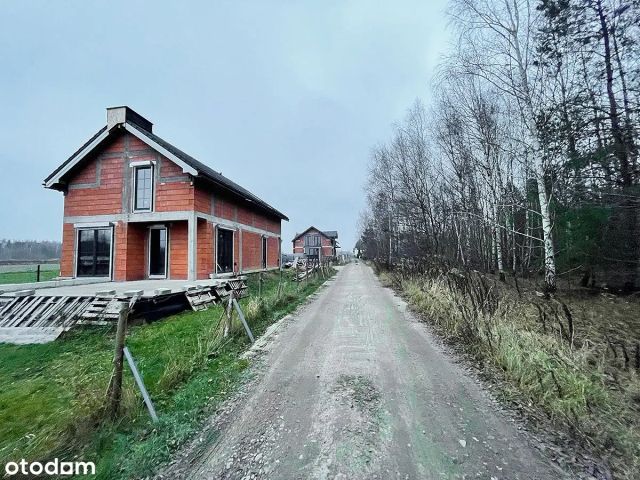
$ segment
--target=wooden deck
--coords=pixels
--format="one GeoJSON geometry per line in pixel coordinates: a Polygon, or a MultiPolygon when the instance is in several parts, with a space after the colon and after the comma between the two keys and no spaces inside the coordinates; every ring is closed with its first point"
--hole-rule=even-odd
{"type": "MultiPolygon", "coordinates": [[[[233,290],[238,298],[247,294],[246,277],[242,276],[220,280],[207,280],[194,285],[175,281],[151,281],[110,283],[41,289],[33,291],[21,291],[0,295],[0,342],[21,344],[28,343],[44,343],[54,340],[64,332],[81,325],[104,325],[113,323],[117,320],[121,302],[129,302],[135,297],[131,318],[135,318],[136,314],[145,314],[155,319],[163,317],[163,313],[159,306],[174,301],[178,309],[185,305],[195,310],[204,310],[224,300],[233,290]]],[[[168,312],[175,313],[175,309],[168,312]]]]}

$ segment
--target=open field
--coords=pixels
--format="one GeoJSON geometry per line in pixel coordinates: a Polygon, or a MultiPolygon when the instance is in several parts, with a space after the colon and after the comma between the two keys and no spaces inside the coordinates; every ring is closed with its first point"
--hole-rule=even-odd
{"type": "MultiPolygon", "coordinates": [[[[128,330],[127,344],[136,360],[160,418],[157,426],[151,423],[128,370],[125,374],[125,386],[120,418],[114,422],[104,420],[105,395],[112,368],[114,333],[112,329],[96,328],[75,331],[51,344],[23,346],[0,345],[0,465],[14,459],[80,458],[97,463],[98,478],[111,479],[145,476],[169,458],[172,451],[197,431],[204,418],[234,389],[248,363],[238,356],[249,344],[239,325],[234,325],[234,333],[230,339],[222,342],[217,335],[222,306],[217,306],[202,312],[187,312],[146,325],[133,326],[128,330]]],[[[249,277],[250,296],[240,301],[254,333],[257,337],[273,322],[294,309],[323,282],[321,278],[303,282],[298,290],[290,275],[285,272],[283,292],[277,297],[278,273],[265,274],[261,298],[256,274],[249,277]]]]}
{"type": "MultiPolygon", "coordinates": [[[[583,448],[588,462],[591,456],[610,468],[615,478],[635,479],[640,477],[640,299],[636,296],[616,296],[603,292],[572,289],[558,292],[548,300],[538,297],[524,281],[520,284],[521,296],[513,287],[501,283],[491,276],[472,273],[433,271],[421,275],[381,272],[382,280],[403,294],[412,306],[452,345],[471,356],[484,375],[499,386],[498,390],[507,401],[526,414],[541,431],[561,433],[557,438],[568,439],[583,448]]],[[[568,446],[564,455],[573,456],[573,447],[568,446]]]]}
{"type": "MultiPolygon", "coordinates": [[[[0,265],[0,284],[27,283],[36,282],[37,277],[36,272],[37,268],[37,264],[15,264],[13,265],[0,265]]],[[[51,263],[47,263],[45,264],[40,264],[40,281],[51,280],[59,275],[59,264],[51,263]]]]}

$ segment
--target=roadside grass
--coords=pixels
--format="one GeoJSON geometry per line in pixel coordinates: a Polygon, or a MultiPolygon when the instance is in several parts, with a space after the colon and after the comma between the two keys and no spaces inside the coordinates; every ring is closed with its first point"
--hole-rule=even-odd
{"type": "MultiPolygon", "coordinates": [[[[35,283],[37,278],[36,270],[32,271],[8,272],[0,272],[0,284],[6,284],[35,283]]],[[[40,281],[44,281],[51,280],[59,275],[59,270],[49,270],[43,269],[40,273],[40,281]]]]}
{"type": "MultiPolygon", "coordinates": [[[[218,334],[218,321],[223,311],[220,305],[206,311],[186,312],[146,325],[130,326],[127,335],[127,345],[135,358],[159,415],[157,425],[151,422],[128,369],[125,373],[122,405],[117,421],[105,420],[105,395],[112,369],[114,331],[108,328],[89,328],[70,332],[63,338],[50,344],[19,346],[0,344],[0,466],[15,460],[79,459],[96,462],[97,479],[135,478],[147,476],[169,459],[171,454],[197,431],[204,420],[237,386],[248,363],[239,356],[250,344],[239,322],[234,321],[231,338],[223,341],[218,334]]],[[[292,311],[320,286],[324,280],[319,278],[296,285],[290,272],[284,272],[282,292],[277,296],[279,277],[277,273],[263,274],[262,297],[258,296],[258,274],[249,277],[249,296],[240,302],[255,336],[261,335],[270,324],[292,311]]]]}
{"type": "Polygon", "coordinates": [[[555,426],[606,462],[616,478],[640,479],[640,371],[629,353],[622,353],[622,341],[634,345],[640,332],[632,328],[640,317],[640,303],[634,298],[616,298],[611,295],[593,295],[587,298],[560,292],[551,300],[541,300],[529,291],[521,297],[512,289],[491,281],[485,281],[486,287],[463,291],[455,286],[460,284],[461,273],[413,276],[381,272],[381,282],[397,289],[408,301],[446,339],[462,350],[473,355],[485,373],[500,377],[501,394],[527,411],[531,406],[555,426]],[[571,326],[565,314],[556,315],[552,312],[564,312],[562,304],[566,305],[571,317],[571,326]]]}

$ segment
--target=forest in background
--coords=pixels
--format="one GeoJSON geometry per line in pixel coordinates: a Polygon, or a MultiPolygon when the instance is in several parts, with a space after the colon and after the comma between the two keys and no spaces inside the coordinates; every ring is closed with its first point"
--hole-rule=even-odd
{"type": "Polygon", "coordinates": [[[61,243],[53,241],[24,241],[18,240],[0,239],[0,261],[12,260],[21,261],[39,261],[59,259],[61,251],[61,243]]]}
{"type": "Polygon", "coordinates": [[[560,277],[571,276],[586,287],[605,287],[626,292],[640,287],[640,205],[638,157],[638,107],[640,103],[640,0],[605,0],[453,0],[448,13],[455,35],[455,48],[439,67],[429,108],[418,101],[409,109],[406,118],[395,126],[392,138],[373,149],[366,187],[367,207],[360,220],[360,239],[357,246],[362,256],[387,264],[430,262],[436,259],[449,265],[499,274],[503,279],[506,272],[538,279],[547,292],[555,291],[560,277]]]}

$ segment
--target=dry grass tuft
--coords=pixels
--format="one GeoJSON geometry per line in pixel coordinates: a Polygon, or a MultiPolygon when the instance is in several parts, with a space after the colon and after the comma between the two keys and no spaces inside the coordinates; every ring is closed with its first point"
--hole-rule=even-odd
{"type": "Polygon", "coordinates": [[[497,369],[523,403],[532,403],[545,413],[554,425],[568,432],[584,446],[606,460],[617,478],[640,479],[640,381],[630,353],[626,360],[621,348],[612,349],[601,336],[592,333],[604,331],[602,325],[587,325],[594,322],[606,323],[605,319],[592,316],[593,312],[603,308],[600,304],[585,316],[566,299],[541,300],[534,295],[524,296],[478,273],[444,272],[438,271],[419,276],[388,272],[381,274],[381,282],[399,290],[414,308],[425,316],[448,339],[472,354],[483,364],[490,364],[497,369]]]}

